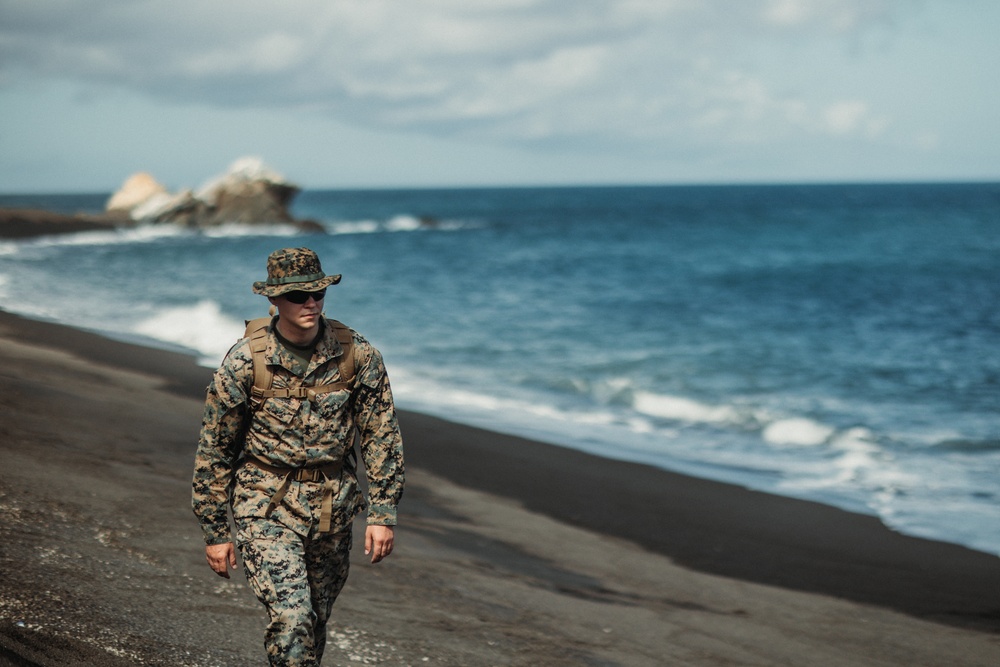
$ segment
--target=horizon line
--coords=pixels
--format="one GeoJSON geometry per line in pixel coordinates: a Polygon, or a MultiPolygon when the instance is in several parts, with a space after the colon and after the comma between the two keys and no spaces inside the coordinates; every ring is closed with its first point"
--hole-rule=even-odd
{"type": "MultiPolygon", "coordinates": [[[[676,188],[691,188],[788,187],[811,187],[949,185],[985,185],[1000,184],[1000,177],[988,178],[894,179],[863,180],[835,179],[798,180],[720,181],[606,182],[551,183],[461,184],[433,184],[415,185],[395,184],[340,186],[297,186],[300,192],[317,191],[388,191],[503,190],[555,189],[676,188]]],[[[0,197],[33,196],[86,196],[111,195],[120,188],[103,190],[40,190],[0,191],[0,197]]]]}

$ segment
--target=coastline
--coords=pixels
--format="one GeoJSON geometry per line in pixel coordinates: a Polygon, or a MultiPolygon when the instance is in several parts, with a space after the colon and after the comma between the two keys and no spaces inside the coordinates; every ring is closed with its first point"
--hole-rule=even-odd
{"type": "MultiPolygon", "coordinates": [[[[355,547],[351,578],[334,611],[327,664],[562,665],[899,664],[994,664],[1000,655],[1000,558],[954,545],[898,535],[874,518],[477,429],[410,412],[400,414],[407,451],[408,485],[400,511],[397,554],[373,568],[355,547]]],[[[234,665],[260,662],[263,614],[238,573],[231,581],[217,578],[204,564],[198,528],[189,508],[189,478],[204,388],[211,372],[183,355],[109,340],[91,333],[0,312],[0,358],[3,368],[0,503],[10,520],[0,552],[0,665],[234,665]]]]}
{"type": "Polygon", "coordinates": [[[90,231],[101,231],[114,229],[127,224],[127,219],[107,214],[101,215],[80,213],[66,214],[38,209],[16,208],[0,208],[0,239],[21,239],[49,235],[69,234],[90,231]]]}

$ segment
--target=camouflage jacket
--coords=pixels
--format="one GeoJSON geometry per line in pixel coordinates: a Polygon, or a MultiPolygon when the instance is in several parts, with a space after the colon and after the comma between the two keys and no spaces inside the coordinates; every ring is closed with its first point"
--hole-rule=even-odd
{"type": "MultiPolygon", "coordinates": [[[[247,338],[233,346],[209,385],[193,475],[192,505],[209,545],[231,541],[226,505],[237,520],[264,516],[269,502],[284,480],[283,476],[249,465],[240,465],[243,458],[255,458],[279,467],[311,467],[343,462],[352,445],[355,426],[358,432],[369,487],[368,524],[395,525],[404,479],[402,443],[389,383],[380,352],[353,330],[356,371],[354,392],[343,390],[317,395],[310,399],[268,397],[257,410],[249,410],[249,397],[253,382],[252,358],[247,338]]],[[[323,335],[303,376],[295,375],[296,361],[274,337],[275,319],[269,327],[266,355],[274,374],[272,386],[278,390],[299,383],[314,386],[339,382],[338,359],[345,351],[324,321],[323,335]]],[[[293,482],[269,517],[306,536],[318,521],[324,482],[293,482]]],[[[365,505],[354,471],[345,465],[333,483],[333,531],[346,527],[365,505]]]]}

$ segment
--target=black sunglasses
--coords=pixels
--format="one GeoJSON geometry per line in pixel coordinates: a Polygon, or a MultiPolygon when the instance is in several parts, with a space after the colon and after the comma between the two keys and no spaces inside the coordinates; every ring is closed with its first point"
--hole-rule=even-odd
{"type": "Polygon", "coordinates": [[[305,304],[311,296],[317,302],[324,300],[326,289],[321,289],[323,290],[308,292],[310,291],[295,291],[289,292],[283,295],[288,301],[294,304],[305,304]]]}

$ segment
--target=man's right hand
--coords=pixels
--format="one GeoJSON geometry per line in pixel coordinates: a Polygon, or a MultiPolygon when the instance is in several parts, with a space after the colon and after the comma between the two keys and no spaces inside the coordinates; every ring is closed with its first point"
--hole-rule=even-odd
{"type": "Polygon", "coordinates": [[[235,569],[237,564],[235,547],[232,541],[227,543],[212,545],[207,545],[205,551],[208,563],[212,569],[219,575],[225,578],[230,579],[229,568],[235,569]]]}

